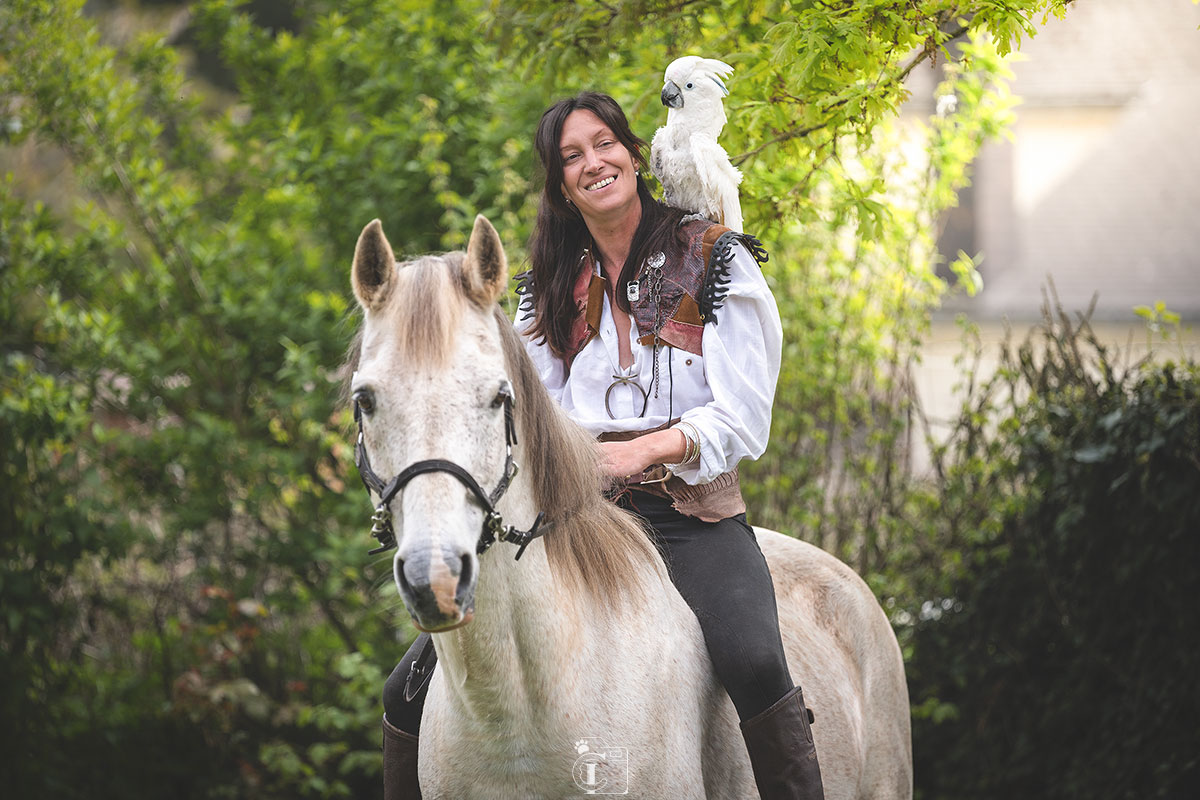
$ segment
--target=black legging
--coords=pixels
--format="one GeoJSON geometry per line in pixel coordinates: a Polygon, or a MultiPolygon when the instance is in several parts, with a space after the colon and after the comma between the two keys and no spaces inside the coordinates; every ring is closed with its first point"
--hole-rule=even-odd
{"type": "MultiPolygon", "coordinates": [[[[679,514],[669,500],[638,491],[625,493],[616,502],[645,519],[666,560],[675,585],[698,619],[717,676],[731,698],[741,720],[747,720],[769,707],[793,687],[781,641],[773,584],[766,563],[744,513],[712,524],[679,514]]],[[[428,684],[409,701],[404,700],[404,685],[412,663],[429,635],[421,634],[385,682],[383,701],[388,722],[406,732],[419,736],[421,714],[428,684]]]]}

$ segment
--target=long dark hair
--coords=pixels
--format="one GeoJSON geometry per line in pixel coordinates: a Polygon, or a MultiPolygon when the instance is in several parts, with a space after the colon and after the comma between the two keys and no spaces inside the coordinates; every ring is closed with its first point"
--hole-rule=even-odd
{"type": "MultiPolygon", "coordinates": [[[[577,110],[589,110],[610,128],[618,140],[631,154],[642,171],[649,171],[645,155],[647,144],[633,132],[622,109],[612,97],[602,93],[587,91],[559,101],[544,111],[535,136],[535,145],[545,174],[536,223],[529,247],[534,321],[529,335],[543,337],[556,355],[563,357],[572,344],[569,340],[573,322],[578,313],[572,295],[584,249],[591,246],[591,236],[579,211],[568,203],[562,191],[563,165],[560,143],[562,130],[567,116],[577,110]]],[[[679,222],[685,212],[661,203],[653,197],[643,177],[637,175],[637,192],[642,205],[641,218],[619,278],[619,285],[623,286],[634,277],[640,265],[650,253],[668,250],[671,239],[678,235],[679,222]]],[[[619,309],[630,312],[629,302],[623,290],[614,293],[619,309]]]]}

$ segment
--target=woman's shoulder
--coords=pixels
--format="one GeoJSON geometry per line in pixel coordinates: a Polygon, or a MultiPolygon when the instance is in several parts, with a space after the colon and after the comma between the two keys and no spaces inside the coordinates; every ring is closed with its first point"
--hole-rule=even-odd
{"type": "Polygon", "coordinates": [[[679,220],[676,232],[677,238],[685,242],[693,242],[704,239],[709,246],[715,245],[719,240],[724,245],[731,247],[736,244],[741,244],[747,252],[757,261],[763,263],[767,260],[765,251],[760,240],[752,234],[735,230],[696,214],[687,214],[679,220]]]}
{"type": "Polygon", "coordinates": [[[764,264],[769,260],[769,256],[761,241],[752,234],[734,230],[713,221],[693,215],[682,220],[678,226],[677,240],[684,255],[699,259],[701,268],[709,272],[724,268],[743,253],[759,265],[764,264]]]}

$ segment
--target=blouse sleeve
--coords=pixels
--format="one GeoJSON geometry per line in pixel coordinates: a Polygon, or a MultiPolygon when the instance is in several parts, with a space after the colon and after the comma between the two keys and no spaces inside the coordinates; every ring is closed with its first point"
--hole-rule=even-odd
{"type": "Polygon", "coordinates": [[[712,401],[684,412],[680,418],[694,426],[699,436],[700,454],[698,461],[675,468],[675,474],[689,484],[705,483],[732,469],[744,458],[757,459],[766,449],[770,428],[772,408],[781,361],[782,329],[777,305],[758,264],[739,242],[730,266],[728,291],[714,319],[704,326],[702,345],[705,376],[713,395],[712,401]]]}
{"type": "Polygon", "coordinates": [[[560,405],[567,375],[563,361],[554,354],[543,337],[539,340],[526,334],[534,322],[533,310],[517,313],[517,320],[514,324],[515,329],[522,339],[527,353],[531,359],[541,381],[556,404],[560,405]]]}

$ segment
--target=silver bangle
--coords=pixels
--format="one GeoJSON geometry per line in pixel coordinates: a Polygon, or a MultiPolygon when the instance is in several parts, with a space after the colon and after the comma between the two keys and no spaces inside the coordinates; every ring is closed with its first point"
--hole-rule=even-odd
{"type": "Polygon", "coordinates": [[[681,431],[685,438],[685,451],[681,460],[672,466],[676,467],[688,465],[698,460],[700,455],[699,433],[695,426],[688,422],[680,421],[671,428],[681,431]]]}

